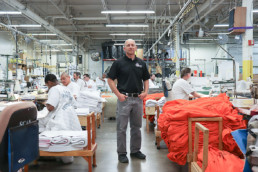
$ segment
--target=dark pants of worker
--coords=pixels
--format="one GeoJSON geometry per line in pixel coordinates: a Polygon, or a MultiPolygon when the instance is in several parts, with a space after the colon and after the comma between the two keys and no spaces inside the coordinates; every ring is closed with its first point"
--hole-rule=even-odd
{"type": "Polygon", "coordinates": [[[117,109],[116,113],[117,117],[117,150],[118,154],[125,154],[127,153],[126,148],[126,132],[129,119],[130,121],[130,133],[131,137],[130,142],[130,149],[131,153],[135,153],[139,151],[141,148],[141,131],[140,129],[142,125],[143,104],[143,102],[140,98],[136,97],[129,97],[123,102],[117,101],[117,109]]]}

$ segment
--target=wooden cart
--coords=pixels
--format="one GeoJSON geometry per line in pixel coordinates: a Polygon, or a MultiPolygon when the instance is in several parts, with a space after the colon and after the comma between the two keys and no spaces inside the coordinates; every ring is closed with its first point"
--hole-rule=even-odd
{"type": "Polygon", "coordinates": [[[155,135],[156,139],[155,144],[157,145],[157,149],[160,149],[160,142],[162,141],[161,132],[158,125],[158,121],[160,113],[160,108],[163,108],[158,106],[156,107],[157,109],[157,122],[156,120],[157,126],[155,130],[155,135]]]}
{"type": "MultiPolygon", "coordinates": [[[[90,121],[95,121],[95,117],[94,113],[90,113],[92,114],[87,115],[87,134],[88,142],[87,146],[83,148],[83,150],[70,151],[62,152],[54,152],[40,151],[40,156],[52,156],[56,157],[65,156],[80,156],[84,158],[88,163],[89,172],[92,172],[92,164],[95,168],[97,166],[96,163],[96,155],[97,143],[95,143],[96,131],[95,122],[90,123],[92,122],[90,121]]],[[[28,172],[28,165],[26,165],[25,168],[25,172],[28,172]]]]}

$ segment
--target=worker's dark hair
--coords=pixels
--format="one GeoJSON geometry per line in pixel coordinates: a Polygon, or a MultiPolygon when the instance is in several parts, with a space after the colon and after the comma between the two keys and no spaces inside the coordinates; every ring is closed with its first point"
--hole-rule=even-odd
{"type": "Polygon", "coordinates": [[[90,78],[90,75],[88,74],[84,74],[83,76],[90,78]]]}
{"type": "Polygon", "coordinates": [[[57,82],[57,77],[53,74],[47,74],[45,77],[45,83],[47,83],[49,81],[53,82],[57,82]]]}
{"type": "Polygon", "coordinates": [[[181,78],[182,78],[188,74],[189,73],[191,73],[191,68],[185,68],[181,70],[181,78]]]}
{"type": "Polygon", "coordinates": [[[80,77],[81,75],[81,73],[79,72],[74,72],[75,75],[80,77]]]}

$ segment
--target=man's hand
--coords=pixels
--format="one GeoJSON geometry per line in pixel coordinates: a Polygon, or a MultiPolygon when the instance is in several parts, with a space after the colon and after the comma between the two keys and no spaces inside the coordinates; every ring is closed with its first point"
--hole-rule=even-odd
{"type": "Polygon", "coordinates": [[[141,93],[138,97],[142,100],[147,96],[147,93],[143,92],[145,93],[141,93]]]}
{"type": "Polygon", "coordinates": [[[120,93],[120,96],[119,94],[118,98],[120,102],[124,102],[128,96],[125,95],[120,93]]]}

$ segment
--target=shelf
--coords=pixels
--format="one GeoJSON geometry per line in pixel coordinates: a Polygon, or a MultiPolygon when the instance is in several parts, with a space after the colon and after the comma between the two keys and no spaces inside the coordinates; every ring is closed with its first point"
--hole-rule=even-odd
{"type": "Polygon", "coordinates": [[[103,59],[103,61],[115,61],[117,59],[103,59]]]}
{"type": "Polygon", "coordinates": [[[234,59],[228,58],[211,58],[211,60],[221,60],[232,61],[234,59]]]}

